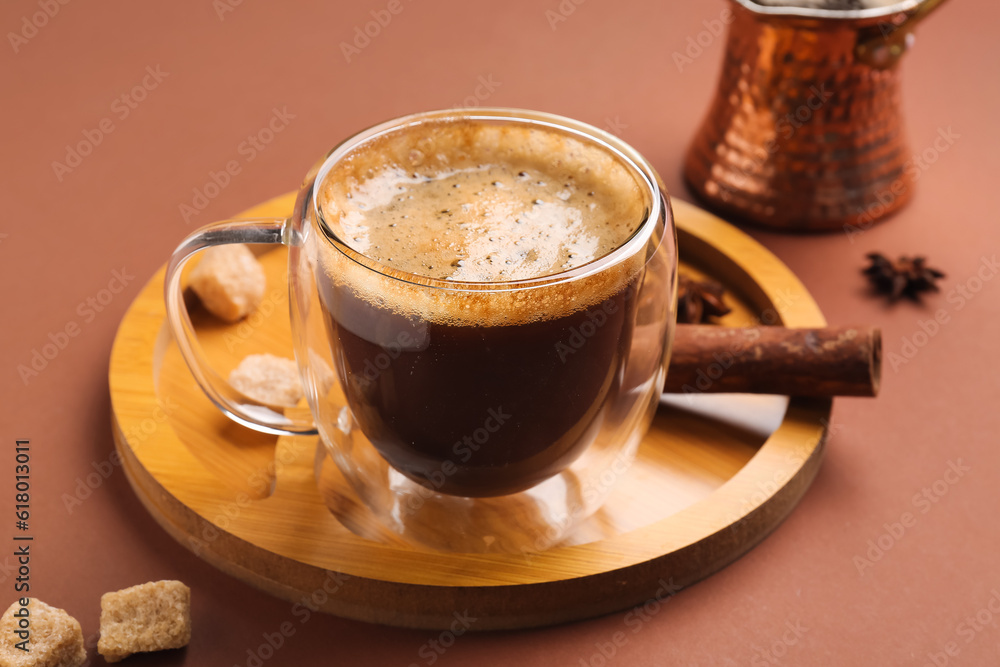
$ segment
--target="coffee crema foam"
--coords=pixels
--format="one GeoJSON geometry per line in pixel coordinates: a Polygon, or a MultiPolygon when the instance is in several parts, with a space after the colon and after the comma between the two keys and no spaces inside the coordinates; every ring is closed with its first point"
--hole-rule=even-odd
{"type": "Polygon", "coordinates": [[[504,283],[556,276],[605,256],[625,243],[644,221],[651,204],[637,173],[607,150],[555,129],[491,123],[469,119],[445,119],[397,129],[357,147],[329,171],[318,189],[318,206],[329,228],[342,243],[384,267],[385,275],[359,267],[330,245],[320,244],[325,274],[336,284],[348,286],[364,299],[402,315],[461,325],[516,324],[562,316],[605,300],[625,288],[643,267],[645,251],[597,274],[571,281],[517,290],[505,288],[504,283]],[[427,286],[435,281],[459,281],[452,290],[427,286]]]}

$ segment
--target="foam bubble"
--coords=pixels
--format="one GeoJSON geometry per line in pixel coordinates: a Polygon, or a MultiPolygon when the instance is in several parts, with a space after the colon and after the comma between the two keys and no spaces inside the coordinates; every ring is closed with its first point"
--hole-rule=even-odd
{"type": "Polygon", "coordinates": [[[320,252],[326,273],[335,284],[347,285],[364,298],[401,314],[467,324],[511,324],[559,316],[601,301],[622,289],[642,268],[645,255],[581,280],[522,291],[505,290],[502,283],[551,276],[588,264],[620,247],[640,227],[651,204],[637,175],[606,149],[555,129],[461,119],[446,119],[398,129],[362,145],[340,161],[319,186],[318,201],[324,220],[338,240],[405,280],[394,280],[349,262],[331,245],[320,252]],[[463,281],[462,292],[425,286],[437,280],[463,281]]]}

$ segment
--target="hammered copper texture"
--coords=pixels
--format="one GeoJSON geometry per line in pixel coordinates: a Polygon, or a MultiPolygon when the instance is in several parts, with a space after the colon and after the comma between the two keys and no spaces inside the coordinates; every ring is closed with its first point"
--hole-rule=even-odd
{"type": "Polygon", "coordinates": [[[906,163],[909,158],[901,111],[898,53],[882,69],[861,61],[859,44],[893,42],[902,37],[904,14],[877,22],[764,16],[733,1],[734,18],[729,30],[722,70],[715,98],[685,160],[685,178],[698,196],[715,209],[758,224],[790,230],[825,230],[853,226],[867,227],[903,205],[910,198],[912,183],[906,163]]]}

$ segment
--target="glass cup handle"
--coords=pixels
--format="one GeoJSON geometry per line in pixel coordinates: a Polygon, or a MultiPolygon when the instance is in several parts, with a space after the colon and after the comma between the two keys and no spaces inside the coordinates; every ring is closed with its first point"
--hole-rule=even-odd
{"type": "Polygon", "coordinates": [[[167,267],[164,282],[164,292],[168,324],[180,351],[195,380],[206,395],[222,412],[235,421],[254,430],[277,435],[315,435],[318,431],[312,419],[292,418],[263,405],[251,403],[213,370],[206,362],[183,300],[181,285],[182,269],[195,254],[211,246],[230,244],[270,244],[297,245],[290,220],[276,219],[257,219],[253,220],[230,220],[203,227],[186,238],[174,252],[167,267]]]}

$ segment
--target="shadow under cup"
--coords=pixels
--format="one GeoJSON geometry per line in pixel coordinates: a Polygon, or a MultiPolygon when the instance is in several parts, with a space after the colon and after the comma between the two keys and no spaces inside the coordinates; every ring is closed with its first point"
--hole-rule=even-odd
{"type": "Polygon", "coordinates": [[[431,112],[391,121],[358,134],[335,148],[303,190],[292,225],[290,269],[296,350],[310,407],[324,444],[343,477],[379,522],[411,544],[451,551],[539,551],[554,545],[599,508],[614,484],[625,475],[653,415],[663,384],[673,329],[677,246],[669,208],[653,170],[636,151],[613,136],[583,124],[551,115],[513,110],[431,112]],[[457,122],[477,128],[517,130],[510,136],[532,137],[534,155],[569,169],[587,169],[552,147],[580,144],[634,179],[631,196],[642,197],[636,231],[616,249],[592,262],[556,274],[501,282],[460,282],[404,273],[355,251],[343,239],[345,231],[331,216],[323,192],[342,164],[392,134],[419,137],[430,128],[457,122]]]}

